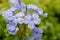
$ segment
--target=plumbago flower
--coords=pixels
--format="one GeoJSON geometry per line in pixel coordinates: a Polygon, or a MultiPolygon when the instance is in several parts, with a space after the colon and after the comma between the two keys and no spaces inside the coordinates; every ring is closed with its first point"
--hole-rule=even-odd
{"type": "Polygon", "coordinates": [[[43,30],[40,28],[35,27],[32,31],[32,35],[34,36],[33,40],[42,40],[42,36],[43,30]]]}
{"type": "Polygon", "coordinates": [[[24,19],[24,23],[29,25],[27,26],[30,28],[34,28],[36,24],[37,25],[40,24],[41,20],[40,20],[38,15],[36,14],[31,14],[33,15],[27,14],[24,19]]]}
{"type": "MultiPolygon", "coordinates": [[[[42,33],[43,33],[43,30],[41,28],[37,28],[35,25],[39,25],[41,23],[41,19],[39,18],[39,16],[47,17],[47,13],[45,13],[43,14],[43,10],[41,8],[39,8],[36,5],[32,5],[33,4],[25,5],[24,3],[23,4],[21,0],[9,0],[13,5],[11,8],[1,14],[2,14],[6,21],[6,22],[9,22],[9,24],[8,23],[6,27],[7,27],[7,29],[10,34],[13,34],[13,35],[16,34],[19,29],[19,27],[17,27],[17,25],[21,25],[24,26],[24,25],[21,24],[25,24],[26,25],[27,24],[29,28],[31,28],[32,30],[31,34],[32,34],[33,38],[28,38],[27,40],[42,40],[42,33]],[[36,13],[34,12],[32,13],[30,15],[29,10],[35,10],[36,11],[36,13]],[[15,13],[16,10],[19,10],[20,12],[19,13],[15,13]],[[24,8],[26,8],[24,9],[24,8]],[[25,13],[27,13],[25,14],[25,13]]],[[[20,28],[21,29],[21,27],[20,28]]],[[[25,28],[25,27],[24,27],[25,28]]],[[[26,29],[25,29],[26,30],[26,29]]]]}
{"type": "Polygon", "coordinates": [[[39,15],[46,17],[47,17],[47,13],[43,14],[43,10],[42,9],[37,7],[38,6],[32,5],[27,5],[27,10],[36,10],[38,12],[36,13],[29,14],[27,11],[27,14],[24,19],[24,23],[29,25],[27,26],[30,28],[34,28],[36,26],[34,25],[39,25],[41,21],[39,17],[39,15]]]}

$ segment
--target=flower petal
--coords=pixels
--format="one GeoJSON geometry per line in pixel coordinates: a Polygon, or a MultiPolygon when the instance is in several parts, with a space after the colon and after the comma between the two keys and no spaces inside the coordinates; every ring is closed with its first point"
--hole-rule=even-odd
{"type": "Polygon", "coordinates": [[[12,31],[13,30],[17,27],[7,24],[7,29],[12,31]]]}
{"type": "Polygon", "coordinates": [[[24,23],[27,24],[31,21],[31,15],[26,15],[24,19],[24,23]]]}
{"type": "Polygon", "coordinates": [[[33,29],[35,26],[32,20],[28,25],[29,28],[33,29]]]}
{"type": "Polygon", "coordinates": [[[45,13],[41,16],[46,17],[47,17],[48,13],[45,13]]]}
{"type": "Polygon", "coordinates": [[[20,24],[24,23],[24,19],[23,18],[19,18],[18,17],[17,22],[20,24]]]}
{"type": "Polygon", "coordinates": [[[24,16],[24,13],[22,12],[19,13],[15,15],[17,18],[23,17],[21,16],[24,16]]]}
{"type": "Polygon", "coordinates": [[[17,26],[17,19],[13,19],[15,20],[9,21],[10,25],[15,26],[17,26]]]}
{"type": "Polygon", "coordinates": [[[35,19],[33,19],[34,24],[38,25],[39,23],[40,25],[41,20],[37,18],[35,19]]]}
{"type": "Polygon", "coordinates": [[[14,26],[7,24],[7,28],[10,34],[15,34],[18,30],[19,29],[14,26]]]}
{"type": "Polygon", "coordinates": [[[15,30],[11,31],[9,31],[9,33],[15,35],[16,33],[19,29],[17,27],[15,30]]]}
{"type": "Polygon", "coordinates": [[[37,14],[33,14],[32,17],[35,18],[39,18],[39,15],[37,14]]]}
{"type": "Polygon", "coordinates": [[[40,7],[38,10],[38,15],[42,15],[43,13],[43,11],[40,7]]]}

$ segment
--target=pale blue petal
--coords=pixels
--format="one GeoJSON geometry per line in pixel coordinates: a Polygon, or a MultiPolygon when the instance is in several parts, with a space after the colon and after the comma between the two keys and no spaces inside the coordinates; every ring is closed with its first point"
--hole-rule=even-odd
{"type": "Polygon", "coordinates": [[[41,16],[46,17],[48,16],[48,13],[45,13],[41,16]]]}
{"type": "Polygon", "coordinates": [[[17,26],[17,19],[13,19],[15,20],[9,21],[10,25],[15,26],[17,26]]]}
{"type": "Polygon", "coordinates": [[[5,11],[1,14],[5,17],[7,17],[14,14],[8,10],[6,11],[5,11]]]}
{"type": "Polygon", "coordinates": [[[32,20],[28,25],[29,28],[33,29],[35,26],[32,20]]]}
{"type": "Polygon", "coordinates": [[[39,18],[39,15],[35,13],[36,14],[32,14],[32,17],[35,18],[39,18]]]}
{"type": "Polygon", "coordinates": [[[9,31],[10,34],[15,35],[16,33],[19,29],[17,27],[15,30],[11,31],[9,31]]]}
{"type": "Polygon", "coordinates": [[[7,29],[11,31],[15,29],[16,27],[9,24],[7,24],[7,29]]]}
{"type": "Polygon", "coordinates": [[[19,29],[14,26],[7,24],[7,28],[10,34],[15,34],[18,30],[19,29]]]}
{"type": "Polygon", "coordinates": [[[18,9],[14,7],[16,6],[14,6],[9,9],[11,12],[12,12],[18,9]]]}
{"type": "Polygon", "coordinates": [[[34,24],[38,25],[39,24],[41,23],[41,20],[37,18],[35,19],[33,19],[34,24]]]}
{"type": "Polygon", "coordinates": [[[19,24],[23,24],[24,23],[24,19],[22,18],[18,18],[17,21],[19,24]]]}
{"type": "Polygon", "coordinates": [[[24,19],[24,23],[26,24],[30,23],[31,19],[31,15],[26,15],[24,19]]]}
{"type": "Polygon", "coordinates": [[[5,19],[10,20],[16,19],[15,18],[15,16],[9,16],[5,19]]]}
{"type": "Polygon", "coordinates": [[[38,15],[42,15],[43,13],[43,11],[40,7],[38,10],[38,15]]]}

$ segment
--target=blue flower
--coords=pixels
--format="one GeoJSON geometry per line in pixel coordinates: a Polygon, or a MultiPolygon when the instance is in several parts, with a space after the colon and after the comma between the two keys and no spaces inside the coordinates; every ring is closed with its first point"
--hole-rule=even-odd
{"type": "Polygon", "coordinates": [[[40,28],[35,27],[35,28],[32,29],[32,32],[33,40],[42,40],[42,36],[43,30],[40,28]]]}
{"type": "Polygon", "coordinates": [[[44,31],[40,28],[35,27],[35,28],[32,29],[32,35],[34,36],[38,34],[42,34],[43,32],[44,31]]]}
{"type": "Polygon", "coordinates": [[[27,26],[30,28],[34,28],[36,23],[36,25],[40,24],[41,20],[40,20],[38,15],[36,14],[32,14],[34,15],[27,14],[24,19],[24,23],[29,25],[27,26]]]}

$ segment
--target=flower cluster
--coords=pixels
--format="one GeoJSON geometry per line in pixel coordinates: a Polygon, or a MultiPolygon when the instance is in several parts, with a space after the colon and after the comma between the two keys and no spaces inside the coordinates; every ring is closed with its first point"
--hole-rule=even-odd
{"type": "MultiPolygon", "coordinates": [[[[14,0],[14,1],[12,1],[12,3],[14,3],[14,6],[7,10],[7,11],[3,12],[3,15],[7,23],[8,22],[9,24],[7,24],[7,28],[10,34],[13,34],[13,35],[16,34],[16,33],[20,29],[17,27],[18,24],[20,24],[20,25],[24,23],[24,24],[27,24],[29,28],[32,28],[32,34],[34,37],[33,38],[30,38],[28,40],[39,40],[39,39],[42,40],[42,33],[43,33],[43,30],[41,28],[38,28],[35,25],[39,25],[41,23],[41,19],[39,18],[39,16],[44,16],[44,17],[47,17],[47,13],[45,13],[43,14],[43,10],[40,8],[37,7],[36,5],[32,5],[32,4],[26,5],[24,3],[23,4],[21,0],[16,0],[16,1],[14,0]],[[36,13],[34,12],[33,13],[30,13],[28,12],[29,10],[35,10],[36,11],[36,13]],[[19,13],[15,13],[16,10],[19,10],[20,12],[19,13]],[[15,1],[15,3],[14,2],[15,1]],[[15,4],[16,3],[16,4],[15,4]]],[[[10,1],[11,2],[11,1],[10,1]]]]}

